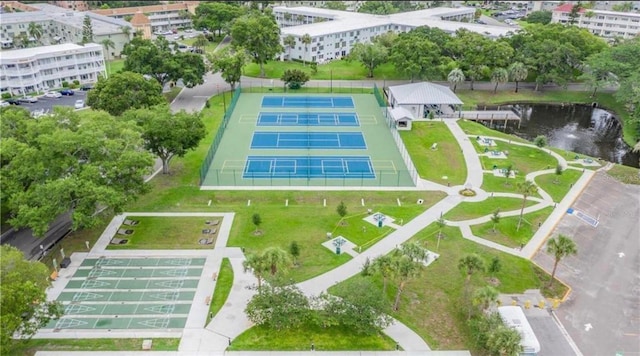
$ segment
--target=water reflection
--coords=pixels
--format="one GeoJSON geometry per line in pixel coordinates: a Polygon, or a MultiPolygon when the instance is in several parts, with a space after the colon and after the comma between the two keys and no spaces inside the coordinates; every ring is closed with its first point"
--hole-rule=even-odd
{"type": "Polygon", "coordinates": [[[622,139],[622,127],[619,121],[607,111],[589,106],[579,105],[561,105],[528,104],[515,106],[523,113],[523,118],[519,129],[516,122],[509,123],[506,131],[528,140],[534,140],[536,136],[543,135],[547,137],[550,146],[587,155],[604,159],[613,162],[635,167],[639,167],[640,154],[632,152],[632,148],[627,145],[622,139]]]}

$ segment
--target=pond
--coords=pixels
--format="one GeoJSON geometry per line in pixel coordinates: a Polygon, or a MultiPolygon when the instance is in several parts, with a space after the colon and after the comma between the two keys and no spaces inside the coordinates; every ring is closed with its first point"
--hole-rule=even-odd
{"type": "MultiPolygon", "coordinates": [[[[640,154],[632,152],[632,148],[625,143],[622,138],[622,127],[620,121],[606,110],[585,105],[530,104],[518,104],[513,107],[522,114],[522,121],[519,128],[517,122],[511,122],[507,125],[506,132],[531,141],[538,135],[543,135],[547,137],[549,146],[582,154],[633,167],[639,167],[640,154]]],[[[495,127],[502,131],[505,127],[495,127]]]]}

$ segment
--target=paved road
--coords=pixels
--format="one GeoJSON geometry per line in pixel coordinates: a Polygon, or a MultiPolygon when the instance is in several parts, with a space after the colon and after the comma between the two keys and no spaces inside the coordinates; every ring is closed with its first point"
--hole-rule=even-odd
{"type": "Polygon", "coordinates": [[[42,96],[38,98],[38,102],[34,103],[21,103],[21,107],[25,108],[31,112],[43,110],[46,112],[51,112],[54,106],[65,106],[74,107],[76,100],[80,99],[86,101],[86,96],[87,92],[79,90],[75,90],[73,96],[63,96],[60,98],[47,98],[42,96]]]}
{"type": "MultiPolygon", "coordinates": [[[[558,268],[557,276],[574,288],[569,298],[557,311],[558,317],[580,349],[586,355],[640,355],[640,229],[638,222],[640,215],[640,187],[621,184],[603,173],[597,173],[587,188],[572,207],[600,220],[598,226],[594,228],[572,215],[565,215],[553,233],[554,236],[561,233],[573,238],[577,242],[578,256],[564,258],[558,268]]],[[[533,260],[551,272],[554,259],[545,252],[546,247],[535,256],[533,260]]]]}

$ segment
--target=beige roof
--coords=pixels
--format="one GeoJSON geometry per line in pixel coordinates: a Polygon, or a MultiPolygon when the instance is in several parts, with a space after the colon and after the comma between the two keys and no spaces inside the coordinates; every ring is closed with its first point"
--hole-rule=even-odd
{"type": "Polygon", "coordinates": [[[133,15],[139,12],[146,13],[152,13],[164,11],[171,11],[188,10],[187,3],[173,3],[175,4],[170,4],[154,5],[138,7],[117,8],[111,9],[101,9],[91,10],[91,12],[107,16],[126,15],[133,15]]]}
{"type": "Polygon", "coordinates": [[[141,12],[137,12],[131,19],[129,22],[133,25],[141,25],[150,24],[151,22],[148,17],[141,12]]]}

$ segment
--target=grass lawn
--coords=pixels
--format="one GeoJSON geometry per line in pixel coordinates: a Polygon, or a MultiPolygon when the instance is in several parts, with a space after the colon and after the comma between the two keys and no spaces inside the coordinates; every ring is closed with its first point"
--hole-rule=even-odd
{"type": "Polygon", "coordinates": [[[493,231],[493,222],[488,222],[483,224],[470,226],[474,235],[480,237],[490,240],[508,247],[519,247],[523,244],[528,243],[538,229],[539,225],[543,223],[553,211],[554,207],[548,207],[538,211],[523,215],[523,222],[519,230],[516,230],[519,218],[518,216],[501,218],[500,222],[496,226],[496,232],[493,231]]]}
{"type": "MultiPolygon", "coordinates": [[[[499,252],[463,239],[457,227],[445,227],[439,249],[440,257],[437,261],[425,269],[420,276],[407,283],[401,298],[400,309],[392,315],[415,331],[424,338],[433,350],[449,350],[472,349],[473,340],[466,323],[467,316],[462,294],[464,283],[464,276],[456,267],[459,259],[468,253],[477,253],[488,264],[494,256],[500,257],[503,268],[495,276],[501,281],[497,288],[501,293],[520,293],[527,289],[542,288],[549,279],[549,275],[527,260],[499,252]]],[[[432,224],[413,237],[411,241],[417,241],[431,249],[435,249],[438,229],[436,224],[432,224]]],[[[474,289],[486,285],[488,275],[477,273],[471,280],[471,284],[474,289]]],[[[550,291],[543,289],[545,295],[563,295],[565,291],[560,283],[555,283],[556,290],[550,291]]],[[[392,302],[397,288],[390,282],[387,292],[388,302],[392,302]]],[[[373,281],[381,288],[383,280],[376,276],[373,281]]],[[[341,283],[348,283],[358,278],[367,278],[359,275],[341,283]]]]}
{"type": "MultiPolygon", "coordinates": [[[[142,346],[143,339],[133,338],[120,339],[102,338],[96,338],[94,339],[33,339],[18,343],[16,348],[12,350],[13,354],[18,355],[34,355],[38,351],[140,351],[142,346]]],[[[180,340],[179,338],[157,338],[153,339],[152,351],[177,351],[180,340]]]]}
{"type": "Polygon", "coordinates": [[[53,258],[59,258],[61,249],[63,249],[68,257],[74,252],[88,252],[85,243],[87,240],[92,248],[109,223],[113,215],[105,216],[103,213],[100,223],[94,227],[89,229],[84,229],[73,231],[52,248],[46,256],[42,258],[41,262],[48,266],[52,272],[54,269],[52,263],[53,258]]]}
{"type": "Polygon", "coordinates": [[[261,351],[265,350],[276,351],[309,351],[313,342],[316,351],[356,351],[381,350],[388,351],[395,350],[395,341],[383,334],[368,336],[355,334],[347,329],[336,327],[323,328],[315,326],[305,326],[300,328],[288,330],[275,330],[264,327],[254,326],[237,337],[232,343],[227,350],[232,351],[261,351]]]}
{"type": "Polygon", "coordinates": [[[484,170],[491,170],[495,164],[499,168],[505,168],[511,165],[518,175],[525,175],[536,171],[548,169],[556,167],[558,162],[555,158],[546,152],[536,148],[520,146],[503,142],[497,142],[497,149],[507,153],[507,159],[495,159],[484,156],[480,157],[481,162],[484,170]]]}
{"type": "MultiPolygon", "coordinates": [[[[219,37],[219,40],[212,42],[208,42],[203,49],[206,53],[213,53],[216,48],[221,40],[223,39],[219,37]]],[[[196,40],[195,36],[194,38],[186,38],[183,40],[178,40],[178,42],[182,43],[188,46],[193,46],[196,40]]]]}
{"type": "Polygon", "coordinates": [[[414,164],[419,174],[422,178],[446,185],[448,182],[454,185],[460,185],[464,183],[466,179],[467,172],[463,154],[456,140],[444,123],[438,122],[414,122],[411,131],[399,131],[414,164]],[[429,149],[434,143],[438,143],[438,150],[433,150],[429,149]],[[444,175],[448,179],[443,179],[444,175]]]}
{"type": "Polygon", "coordinates": [[[337,84],[332,87],[326,87],[319,84],[312,85],[308,83],[304,86],[298,89],[291,89],[280,86],[262,86],[264,85],[254,86],[250,83],[242,86],[242,93],[290,93],[294,94],[309,93],[340,93],[349,94],[353,93],[362,94],[373,94],[373,89],[369,84],[363,83],[356,83],[355,85],[351,83],[341,83],[337,84]]]}
{"type": "MultiPolygon", "coordinates": [[[[518,183],[521,183],[525,181],[524,175],[520,174],[516,175],[515,178],[511,178],[507,179],[503,177],[497,177],[492,174],[494,173],[485,173],[483,179],[483,183],[481,188],[487,192],[498,192],[515,193],[519,194],[518,189],[518,183]],[[506,179],[509,185],[505,185],[505,181],[506,179]]],[[[534,197],[541,197],[538,193],[534,197]]]]}
{"type": "MultiPolygon", "coordinates": [[[[374,78],[367,78],[368,71],[359,61],[335,60],[328,63],[317,65],[317,73],[312,74],[310,64],[303,65],[301,62],[289,61],[269,61],[264,65],[265,75],[266,78],[281,78],[284,73],[287,69],[297,69],[305,71],[310,75],[311,79],[328,80],[332,79],[337,80],[394,79],[410,79],[396,72],[395,65],[388,63],[382,64],[374,70],[374,78]]],[[[249,63],[244,67],[243,72],[245,76],[254,77],[259,77],[260,70],[258,65],[254,63],[249,63]]]]}
{"type": "Polygon", "coordinates": [[[542,175],[535,178],[535,183],[552,197],[555,202],[560,202],[568,192],[572,186],[582,175],[582,171],[572,169],[568,169],[563,171],[559,177],[554,173],[542,175]]]}
{"type": "Polygon", "coordinates": [[[232,287],[234,275],[231,264],[228,258],[223,258],[220,271],[219,270],[215,288],[209,308],[209,314],[207,317],[206,325],[211,321],[210,315],[215,316],[225,303],[232,287]]]}
{"type": "Polygon", "coordinates": [[[183,88],[181,87],[174,86],[174,87],[170,89],[171,90],[167,92],[163,92],[162,95],[164,96],[168,103],[171,103],[179,94],[183,88]]]}
{"type": "MultiPolygon", "coordinates": [[[[477,218],[491,214],[498,208],[503,212],[518,210],[522,207],[522,199],[503,197],[491,197],[481,202],[463,202],[459,204],[443,216],[446,220],[455,221],[459,221],[477,218]]],[[[527,207],[537,203],[527,199],[527,207]]]]}
{"type": "Polygon", "coordinates": [[[135,231],[130,235],[116,235],[115,237],[129,239],[128,243],[123,245],[109,245],[107,249],[209,249],[213,248],[213,244],[209,245],[202,245],[197,242],[202,238],[217,237],[217,235],[203,235],[202,230],[210,227],[204,223],[208,219],[204,217],[146,217],[128,216],[129,219],[140,220],[139,224],[135,226],[130,226],[122,225],[120,229],[130,229],[135,231]]]}
{"type": "MultiPolygon", "coordinates": [[[[527,143],[531,143],[531,142],[513,135],[508,134],[495,130],[489,128],[479,123],[467,120],[458,120],[457,122],[458,124],[466,134],[473,135],[486,136],[490,136],[508,139],[516,142],[527,143]]],[[[484,152],[484,146],[480,151],[478,152],[484,152]]],[[[474,144],[477,148],[481,146],[474,144]]],[[[476,139],[471,139],[472,143],[476,139]]],[[[496,143],[501,145],[501,142],[496,143]]]]}
{"type": "Polygon", "coordinates": [[[124,65],[124,59],[114,59],[106,62],[107,72],[108,76],[109,75],[120,72],[123,69],[124,65]]]}
{"type": "Polygon", "coordinates": [[[621,182],[628,184],[633,184],[640,185],[640,169],[631,167],[618,164],[615,164],[614,167],[607,171],[607,174],[621,182]]]}

